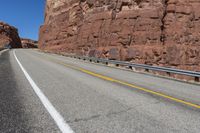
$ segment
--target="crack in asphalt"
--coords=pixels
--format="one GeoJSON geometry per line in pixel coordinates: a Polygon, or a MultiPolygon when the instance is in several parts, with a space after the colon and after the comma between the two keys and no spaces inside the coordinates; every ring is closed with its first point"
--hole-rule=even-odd
{"type": "MultiPolygon", "coordinates": [[[[98,118],[102,117],[106,117],[104,116],[109,117],[113,115],[119,115],[123,113],[127,112],[135,108],[136,106],[133,107],[129,108],[128,108],[124,110],[116,112],[113,112],[115,111],[105,114],[103,114],[99,115],[101,114],[95,115],[93,115],[89,117],[85,118],[77,118],[73,120],[69,121],[66,122],[69,123],[76,123],[81,121],[84,122],[98,118]]],[[[140,105],[136,105],[138,106],[140,105]]]]}
{"type": "MultiPolygon", "coordinates": [[[[74,120],[70,120],[66,122],[71,124],[81,122],[86,122],[90,120],[96,119],[102,117],[109,117],[113,115],[120,115],[121,114],[137,108],[138,107],[142,106],[143,105],[140,104],[136,105],[132,107],[130,107],[126,109],[119,111],[116,112],[114,111],[111,112],[106,114],[99,114],[93,115],[89,117],[85,118],[75,118],[74,120]]],[[[151,105],[162,103],[158,100],[155,101],[151,103],[148,104],[151,105]]],[[[115,99],[114,101],[116,101],[115,99]]],[[[117,102],[119,102],[118,100],[117,102]]]]}

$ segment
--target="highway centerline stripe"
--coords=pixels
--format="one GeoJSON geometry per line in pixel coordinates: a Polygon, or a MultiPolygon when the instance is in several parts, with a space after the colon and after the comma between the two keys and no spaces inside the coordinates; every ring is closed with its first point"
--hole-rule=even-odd
{"type": "Polygon", "coordinates": [[[72,69],[77,70],[92,76],[97,77],[101,79],[102,79],[113,82],[126,86],[139,90],[144,91],[142,92],[146,92],[150,94],[151,94],[167,99],[189,106],[200,109],[200,105],[193,103],[182,100],[165,94],[158,92],[145,88],[132,84],[126,82],[111,78],[112,77],[105,76],[88,70],[78,67],[71,65],[65,63],[52,58],[53,57],[47,57],[46,59],[50,60],[55,63],[57,63],[64,66],[72,69]]]}
{"type": "Polygon", "coordinates": [[[34,91],[37,95],[44,106],[54,120],[57,125],[62,133],[73,133],[73,131],[65,121],[63,117],[60,114],[54,107],[48,99],[43,93],[41,90],[36,84],[27,72],[18,59],[16,55],[15,50],[14,51],[14,56],[17,62],[24,74],[27,80],[28,80],[34,91]]]}

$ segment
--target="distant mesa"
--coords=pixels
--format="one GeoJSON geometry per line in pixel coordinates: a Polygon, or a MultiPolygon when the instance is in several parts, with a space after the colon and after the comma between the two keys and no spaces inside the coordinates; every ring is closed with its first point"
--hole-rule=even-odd
{"type": "Polygon", "coordinates": [[[21,38],[22,47],[25,48],[38,48],[38,44],[37,46],[38,42],[37,41],[25,38],[21,38]]]}
{"type": "Polygon", "coordinates": [[[18,34],[18,29],[12,26],[11,26],[8,24],[1,21],[0,22],[0,49],[5,48],[22,48],[22,46],[20,38],[18,34]]]}

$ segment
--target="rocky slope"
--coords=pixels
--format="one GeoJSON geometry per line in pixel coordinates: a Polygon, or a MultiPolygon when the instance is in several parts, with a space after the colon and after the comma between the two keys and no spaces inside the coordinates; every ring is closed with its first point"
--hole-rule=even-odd
{"type": "Polygon", "coordinates": [[[21,39],[22,47],[25,48],[37,48],[38,46],[37,47],[38,42],[30,39],[22,38],[21,39]]]}
{"type": "Polygon", "coordinates": [[[177,68],[193,70],[200,70],[200,0],[46,0],[45,24],[41,27],[40,31],[39,48],[54,51],[63,51],[84,55],[129,61],[146,64],[177,67],[177,68]]]}
{"type": "Polygon", "coordinates": [[[0,22],[0,48],[8,47],[13,48],[20,48],[22,47],[20,37],[19,39],[18,30],[14,27],[9,25],[3,22],[0,22]]]}

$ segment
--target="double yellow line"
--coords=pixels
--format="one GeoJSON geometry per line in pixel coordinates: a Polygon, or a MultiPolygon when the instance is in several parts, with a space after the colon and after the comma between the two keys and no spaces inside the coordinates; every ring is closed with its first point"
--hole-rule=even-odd
{"type": "Polygon", "coordinates": [[[200,109],[200,105],[199,105],[189,102],[173,97],[162,93],[150,90],[146,88],[140,87],[133,84],[128,83],[126,82],[111,78],[112,77],[109,77],[96,73],[93,72],[82,68],[67,64],[63,62],[61,62],[57,60],[47,57],[48,59],[49,60],[55,63],[57,63],[66,67],[82,72],[88,74],[92,76],[97,77],[104,80],[117,83],[122,85],[130,87],[144,92],[151,94],[167,99],[174,101],[178,103],[179,103],[192,107],[200,109]]]}

